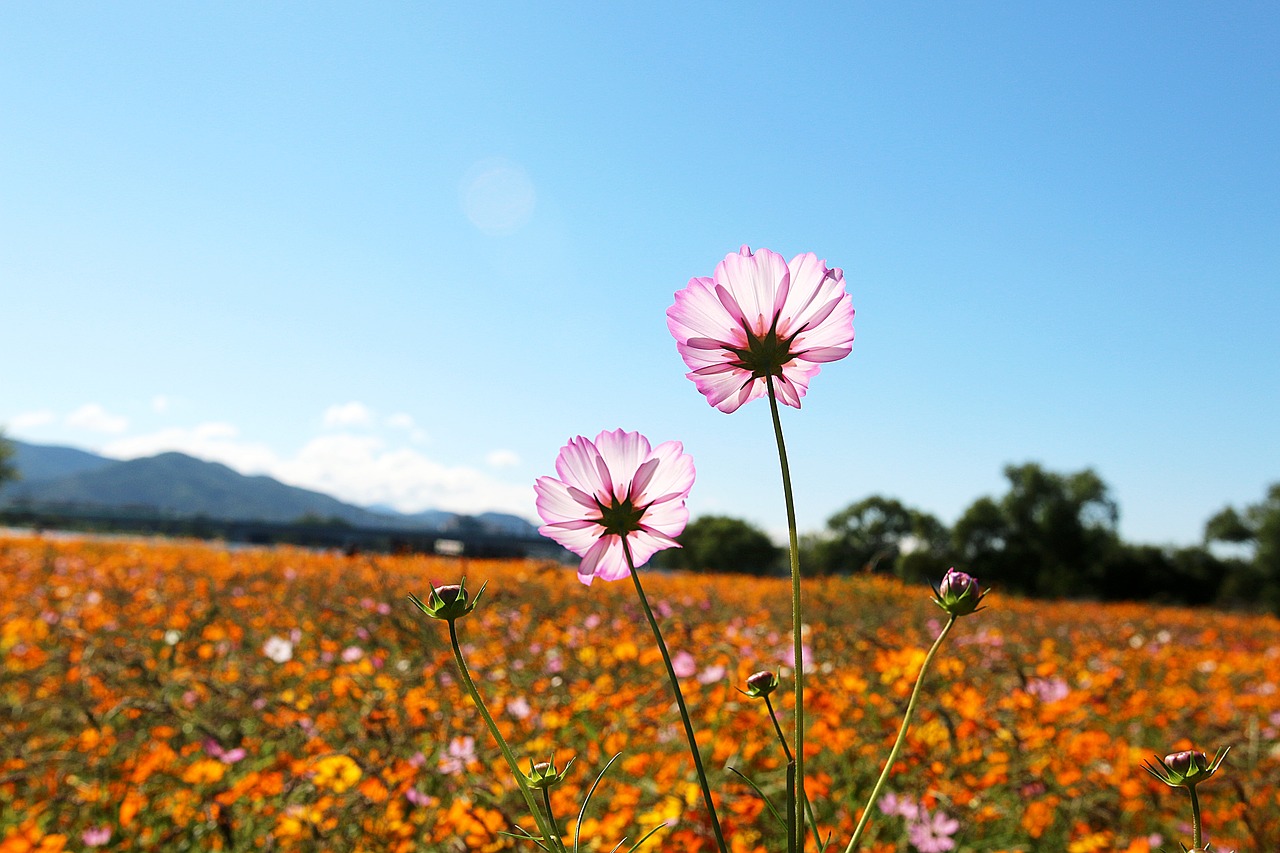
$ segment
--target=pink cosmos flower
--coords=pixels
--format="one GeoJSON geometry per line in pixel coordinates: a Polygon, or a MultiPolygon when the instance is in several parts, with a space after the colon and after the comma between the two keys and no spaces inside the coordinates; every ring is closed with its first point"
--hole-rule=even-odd
{"type": "Polygon", "coordinates": [[[881,799],[879,807],[883,814],[894,816],[901,816],[910,820],[916,820],[920,814],[920,807],[918,803],[908,797],[900,797],[892,792],[888,792],[881,799]]]}
{"type": "Polygon", "coordinates": [[[82,843],[87,847],[97,847],[106,845],[110,840],[112,833],[111,827],[98,825],[86,828],[82,833],[82,843]]]}
{"type": "Polygon", "coordinates": [[[952,836],[959,828],[959,822],[939,810],[931,814],[928,810],[921,808],[919,817],[908,824],[908,836],[911,844],[921,853],[945,853],[955,848],[956,844],[952,836]]]}
{"type": "Polygon", "coordinates": [[[538,531],[583,558],[577,575],[588,586],[595,577],[614,581],[630,575],[623,548],[624,541],[635,566],[643,565],[655,552],[680,545],[673,539],[683,531],[689,518],[685,502],[695,478],[693,459],[683,451],[681,442],[669,441],[652,448],[643,434],[618,430],[601,432],[593,442],[580,435],[563,446],[556,461],[557,477],[543,476],[536,481],[537,509],[545,524],[538,531]]]}
{"type": "Polygon", "coordinates": [[[468,763],[477,760],[474,738],[467,736],[462,737],[456,737],[451,741],[445,754],[440,757],[437,767],[442,774],[457,775],[465,772],[468,763]]]}
{"type": "Polygon", "coordinates": [[[745,245],[737,254],[730,254],[716,267],[713,277],[694,277],[675,297],[675,303],[667,310],[668,324],[680,354],[691,371],[687,375],[711,404],[727,414],[767,392],[766,377],[772,377],[777,399],[797,409],[811,379],[823,364],[848,356],[854,338],[852,298],[845,291],[842,269],[828,267],[812,253],[798,255],[787,264],[779,254],[763,248],[754,253],[745,245]]]}

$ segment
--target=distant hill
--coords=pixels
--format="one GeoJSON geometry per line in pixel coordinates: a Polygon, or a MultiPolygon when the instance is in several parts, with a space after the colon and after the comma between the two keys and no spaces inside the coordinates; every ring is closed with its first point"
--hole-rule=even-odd
{"type": "Polygon", "coordinates": [[[34,445],[11,440],[15,452],[11,463],[20,472],[24,482],[36,482],[93,471],[112,465],[117,461],[71,447],[34,445]]]}
{"type": "Polygon", "coordinates": [[[13,461],[22,478],[0,489],[0,506],[65,507],[104,512],[148,513],[165,516],[291,523],[303,519],[337,519],[359,527],[420,530],[459,531],[512,536],[535,536],[537,529],[523,518],[496,512],[471,517],[432,509],[408,516],[387,508],[370,509],[347,504],[325,494],[288,485],[266,476],[245,476],[224,465],[173,452],[127,461],[113,460],[73,448],[36,445],[13,441],[16,450],[13,461]]]}

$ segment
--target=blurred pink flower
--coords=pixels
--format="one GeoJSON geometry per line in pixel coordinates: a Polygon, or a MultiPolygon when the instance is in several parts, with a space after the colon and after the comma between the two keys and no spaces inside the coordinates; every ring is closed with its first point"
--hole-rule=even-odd
{"type": "Polygon", "coordinates": [[[959,828],[959,822],[939,810],[931,814],[928,810],[922,808],[918,818],[908,821],[908,837],[912,845],[921,853],[945,853],[955,848],[956,844],[952,836],[959,828]]]}
{"type": "Polygon", "coordinates": [[[522,696],[518,696],[506,703],[506,712],[517,719],[523,720],[528,718],[532,712],[531,707],[526,699],[522,696]]]}
{"type": "Polygon", "coordinates": [[[688,678],[694,675],[697,671],[697,666],[696,661],[692,655],[686,651],[681,650],[676,652],[672,657],[672,667],[677,677],[682,678],[688,678]]]}
{"type": "Polygon", "coordinates": [[[1025,688],[1026,692],[1046,704],[1058,701],[1067,697],[1071,692],[1068,683],[1059,677],[1049,678],[1034,678],[1028,681],[1025,688]]]}
{"type": "Polygon", "coordinates": [[[728,255],[715,269],[713,277],[694,277],[675,297],[675,303],[667,310],[668,326],[677,343],[677,349],[691,372],[687,374],[711,405],[727,413],[768,392],[765,377],[772,376],[776,395],[783,403],[798,408],[811,378],[819,372],[820,364],[838,360],[850,354],[854,337],[852,300],[845,290],[842,269],[829,268],[812,253],[798,255],[787,264],[780,255],[765,248],[754,253],[745,245],[738,253],[728,255]]]}
{"type": "Polygon", "coordinates": [[[881,798],[879,807],[883,814],[894,816],[901,816],[910,820],[916,820],[920,813],[920,805],[908,797],[900,797],[892,792],[888,792],[881,798]]]}
{"type": "Polygon", "coordinates": [[[465,772],[468,763],[476,760],[475,743],[474,738],[467,736],[454,738],[450,743],[445,754],[439,759],[438,768],[441,773],[452,775],[457,775],[465,772]]]}
{"type": "Polygon", "coordinates": [[[87,828],[83,831],[81,836],[82,842],[86,847],[98,847],[107,844],[110,840],[112,833],[111,828],[106,826],[98,825],[87,828]]]}
{"type": "Polygon", "coordinates": [[[578,573],[580,581],[589,585],[596,576],[608,581],[626,578],[629,572],[623,549],[624,539],[636,567],[645,563],[656,551],[679,546],[675,539],[684,529],[689,517],[685,502],[696,476],[692,458],[684,453],[681,442],[667,441],[653,449],[643,434],[618,430],[601,432],[593,442],[580,435],[563,446],[555,463],[558,477],[541,476],[535,483],[538,513],[545,523],[538,531],[583,558],[578,573]]]}
{"type": "Polygon", "coordinates": [[[702,684],[712,684],[723,680],[727,674],[727,668],[722,665],[712,665],[705,668],[698,676],[698,681],[702,684]]]}
{"type": "Polygon", "coordinates": [[[247,753],[245,749],[238,747],[228,750],[225,749],[215,741],[211,739],[205,739],[203,743],[204,751],[211,757],[229,765],[236,763],[246,757],[247,753]]]}
{"type": "Polygon", "coordinates": [[[415,787],[409,787],[405,792],[405,797],[413,806],[424,807],[432,804],[435,799],[420,791],[415,787]]]}

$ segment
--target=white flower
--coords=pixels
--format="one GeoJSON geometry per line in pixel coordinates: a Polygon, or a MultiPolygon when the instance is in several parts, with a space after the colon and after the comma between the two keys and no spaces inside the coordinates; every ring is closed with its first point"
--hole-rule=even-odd
{"type": "Polygon", "coordinates": [[[294,646],[290,640],[274,635],[264,643],[262,650],[264,655],[273,661],[282,664],[292,659],[294,646]]]}

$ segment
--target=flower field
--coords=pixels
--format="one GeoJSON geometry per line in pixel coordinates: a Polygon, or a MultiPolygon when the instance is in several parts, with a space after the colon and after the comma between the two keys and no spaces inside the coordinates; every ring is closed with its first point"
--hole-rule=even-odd
{"type": "MultiPolygon", "coordinates": [[[[714,847],[661,662],[629,583],[580,585],[572,568],[539,563],[322,554],[288,549],[234,549],[194,543],[41,539],[0,537],[0,725],[0,853],[33,850],[251,850],[490,851],[536,848],[500,834],[514,823],[533,827],[504,762],[458,682],[445,624],[425,619],[405,597],[466,576],[469,589],[490,584],[477,611],[457,621],[467,663],[521,762],[578,759],[550,798],[563,830],[581,833],[584,850],[603,851],[665,823],[643,850],[706,851],[714,847]],[[620,754],[577,826],[578,810],[596,775],[613,754],[620,754]]],[[[1208,838],[1219,850],[1280,851],[1280,622],[1273,618],[1128,605],[1028,602],[995,593],[982,612],[961,622],[936,660],[899,765],[864,842],[869,852],[1177,850],[1190,818],[1185,796],[1147,776],[1140,762],[1176,749],[1233,747],[1221,771],[1200,790],[1208,838]]],[[[926,590],[878,578],[806,580],[807,789],[820,830],[842,851],[892,740],[915,674],[942,621],[926,590]]],[[[782,807],[785,763],[762,703],[737,691],[757,669],[785,669],[792,659],[788,581],[645,573],[645,587],[660,619],[699,732],[721,819],[733,851],[785,850],[785,832],[736,768],[782,807]]],[[[789,699],[782,690],[774,698],[786,718],[789,699]]]]}

